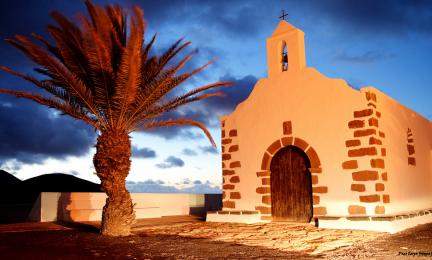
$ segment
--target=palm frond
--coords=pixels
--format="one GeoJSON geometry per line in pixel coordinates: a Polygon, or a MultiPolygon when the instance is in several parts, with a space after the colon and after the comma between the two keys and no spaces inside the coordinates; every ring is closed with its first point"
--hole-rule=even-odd
{"type": "MultiPolygon", "coordinates": [[[[18,72],[6,67],[0,67],[0,69],[30,82],[47,93],[42,95],[18,91],[1,89],[0,93],[28,99],[56,109],[75,118],[85,121],[101,130],[131,131],[142,125],[184,105],[215,96],[220,96],[220,92],[201,94],[205,91],[228,85],[228,82],[217,82],[194,89],[172,99],[166,97],[193,76],[205,69],[211,62],[188,72],[179,73],[191,59],[194,52],[185,55],[178,59],[176,57],[192,43],[181,39],[177,40],[160,55],[154,54],[152,50],[156,39],[156,33],[148,42],[144,40],[145,24],[142,10],[136,6],[129,12],[117,5],[102,6],[93,4],[91,0],[85,0],[88,15],[78,14],[79,24],[56,11],[50,14],[56,24],[48,26],[48,32],[51,39],[47,39],[40,35],[32,34],[33,38],[18,35],[7,41],[22,52],[38,66],[34,70],[44,78],[18,72]]],[[[159,125],[164,126],[187,124],[198,126],[202,125],[183,119],[179,121],[174,120],[147,125],[147,127],[159,125]]]]}
{"type": "Polygon", "coordinates": [[[181,119],[176,119],[160,121],[154,121],[143,124],[142,128],[147,129],[158,128],[162,127],[183,126],[194,126],[200,128],[204,133],[209,140],[213,147],[216,147],[216,144],[213,139],[210,133],[203,123],[193,120],[185,118],[179,118],[181,119]]]}
{"type": "Polygon", "coordinates": [[[133,15],[130,22],[130,34],[127,45],[122,55],[121,63],[116,75],[116,94],[113,101],[117,102],[120,112],[120,116],[118,120],[120,124],[124,122],[123,118],[129,105],[134,101],[141,81],[141,53],[143,41],[144,27],[143,18],[142,20],[143,13],[141,9],[135,7],[133,10],[133,15]]]}
{"type": "Polygon", "coordinates": [[[62,103],[59,101],[51,98],[47,98],[40,95],[34,93],[30,93],[22,91],[18,91],[6,89],[0,89],[0,94],[6,94],[14,96],[18,98],[22,98],[34,101],[35,102],[58,110],[65,114],[77,119],[81,120],[89,124],[98,129],[100,127],[98,121],[90,116],[86,114],[86,112],[79,109],[79,106],[74,107],[70,104],[66,103],[62,103]]]}

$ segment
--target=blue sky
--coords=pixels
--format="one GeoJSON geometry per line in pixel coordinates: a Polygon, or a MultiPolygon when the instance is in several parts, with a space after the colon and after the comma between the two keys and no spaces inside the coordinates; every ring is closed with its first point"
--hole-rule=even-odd
{"type": "MultiPolygon", "coordinates": [[[[205,122],[209,127],[217,143],[221,140],[217,117],[230,112],[238,102],[246,98],[257,79],[266,76],[266,61],[265,40],[275,28],[282,8],[289,13],[288,21],[305,32],[307,63],[329,77],[343,78],[355,87],[372,85],[428,118],[432,118],[431,92],[432,76],[432,1],[353,1],[338,0],[320,1],[190,1],[185,0],[159,1],[101,1],[97,4],[118,3],[128,8],[137,3],[143,8],[147,22],[147,39],[157,32],[156,51],[160,51],[182,36],[193,42],[189,51],[196,48],[198,52],[191,65],[198,66],[210,60],[216,60],[206,71],[184,86],[186,89],[222,79],[234,81],[234,86],[226,90],[226,98],[209,100],[181,110],[177,113],[191,116],[205,122]]],[[[92,165],[93,147],[96,135],[93,130],[76,121],[62,117],[52,111],[27,102],[0,95],[0,168],[14,173],[23,180],[43,173],[60,172],[70,173],[97,182],[92,165]]],[[[164,191],[187,190],[213,190],[221,183],[220,150],[211,149],[208,142],[199,131],[187,128],[183,129],[176,128],[157,132],[133,134],[134,156],[132,160],[132,169],[128,180],[135,190],[159,189],[164,191]]],[[[70,16],[85,9],[82,1],[38,0],[7,0],[0,3],[0,63],[21,71],[31,72],[32,66],[18,51],[4,43],[4,39],[16,34],[45,33],[45,25],[52,22],[47,14],[53,10],[58,10],[70,16]]],[[[31,85],[0,72],[1,88],[32,90],[31,85]]]]}

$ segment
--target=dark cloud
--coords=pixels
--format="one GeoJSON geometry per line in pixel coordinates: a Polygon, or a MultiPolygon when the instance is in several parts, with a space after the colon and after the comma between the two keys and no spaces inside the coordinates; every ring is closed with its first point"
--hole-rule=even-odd
{"type": "MultiPolygon", "coordinates": [[[[233,83],[233,86],[222,88],[216,91],[222,91],[225,95],[222,97],[217,97],[209,98],[187,106],[176,111],[171,111],[163,115],[162,119],[189,118],[203,123],[208,127],[212,128],[219,127],[219,121],[218,117],[226,114],[232,112],[237,105],[248,97],[254,86],[257,80],[257,78],[251,75],[246,76],[242,78],[236,78],[227,74],[226,76],[220,78],[219,81],[229,81],[233,83]]],[[[184,126],[182,127],[174,127],[160,128],[149,131],[145,131],[150,134],[159,136],[168,139],[178,138],[179,137],[193,140],[205,138],[200,129],[198,131],[192,131],[193,127],[184,126]]]]}
{"type": "Polygon", "coordinates": [[[173,156],[168,156],[164,161],[164,162],[156,164],[156,167],[163,169],[177,167],[182,167],[185,165],[184,161],[180,158],[173,156]]]}
{"type": "MultiPolygon", "coordinates": [[[[275,18],[284,7],[288,8],[289,18],[293,23],[312,32],[316,29],[318,35],[327,33],[327,28],[337,35],[339,42],[344,42],[337,30],[345,29],[344,37],[360,35],[367,43],[370,39],[412,33],[424,33],[430,35],[432,31],[432,1],[423,0],[411,1],[375,0],[353,1],[340,0],[320,1],[274,1],[271,6],[264,0],[247,1],[177,0],[146,1],[134,0],[94,0],[98,4],[117,3],[129,7],[135,3],[143,7],[148,24],[149,33],[146,35],[147,39],[157,30],[159,34],[154,52],[159,53],[175,40],[183,36],[195,44],[187,52],[198,46],[199,50],[196,56],[184,69],[189,70],[215,57],[225,61],[234,55],[235,59],[241,59],[244,64],[255,64],[257,55],[244,56],[236,55],[240,51],[237,46],[242,42],[242,50],[254,50],[256,44],[272,31],[277,21],[275,18]]],[[[83,154],[94,140],[94,133],[88,128],[77,127],[78,131],[72,132],[73,126],[82,124],[69,119],[59,119],[50,115],[46,110],[0,97],[4,104],[0,109],[0,120],[9,117],[7,121],[0,121],[2,127],[7,124],[12,133],[19,125],[22,129],[16,134],[5,137],[5,130],[1,129],[0,142],[7,142],[0,145],[0,162],[13,158],[30,163],[39,162],[49,157],[61,158],[65,156],[83,154]],[[42,123],[35,123],[33,128],[15,123],[11,118],[23,112],[19,120],[30,123],[38,120],[42,123]],[[60,138],[56,148],[46,137],[55,132],[53,138],[60,138]],[[14,138],[33,139],[24,144],[14,138]],[[57,136],[67,136],[72,133],[70,142],[57,136]],[[36,129],[33,137],[28,133],[31,129],[36,129]],[[7,105],[12,105],[14,110],[8,110],[7,105]],[[48,151],[42,151],[46,142],[48,151]],[[56,128],[47,131],[48,126],[56,128]]],[[[16,0],[14,1],[0,1],[0,63],[25,72],[31,71],[31,64],[16,50],[4,43],[3,39],[16,34],[29,34],[33,32],[46,35],[46,25],[52,21],[48,14],[51,10],[59,10],[69,16],[79,11],[86,11],[83,2],[72,0],[42,0],[36,1],[16,0]]],[[[245,77],[233,76],[225,76],[220,79],[234,81],[234,87],[222,89],[227,95],[222,98],[214,98],[201,101],[186,108],[167,114],[166,118],[188,117],[204,123],[211,128],[219,127],[218,116],[231,112],[237,104],[247,97],[257,80],[256,76],[250,75],[245,77]]],[[[393,55],[375,51],[359,53],[343,53],[336,55],[335,61],[366,64],[393,57],[393,55]]],[[[149,133],[166,139],[183,138],[192,140],[204,138],[203,134],[190,127],[159,128],[149,133]]],[[[9,87],[13,80],[3,77],[4,73],[0,73],[0,87],[9,87]]],[[[228,68],[232,69],[228,63],[220,63],[217,68],[228,68]]],[[[205,73],[200,77],[191,82],[199,82],[210,74],[205,73]]],[[[30,89],[27,84],[18,84],[19,89],[30,89]]],[[[237,75],[245,75],[248,71],[236,71],[237,75]]],[[[214,67],[210,67],[209,73],[214,73],[214,67]]]]}
{"type": "Polygon", "coordinates": [[[217,149],[218,148],[216,148],[212,146],[199,146],[198,148],[205,154],[217,154],[219,153],[217,149]]]}
{"type": "Polygon", "coordinates": [[[139,148],[135,146],[132,146],[132,156],[138,158],[154,158],[156,157],[156,153],[155,151],[151,149],[146,147],[142,148],[139,148]]]}
{"type": "MultiPolygon", "coordinates": [[[[210,1],[187,1],[174,1],[170,2],[160,1],[153,2],[141,1],[124,1],[118,0],[109,2],[122,4],[127,8],[134,4],[141,5],[145,11],[145,16],[149,23],[149,28],[158,31],[167,26],[171,26],[171,20],[182,21],[184,25],[182,31],[193,27],[194,21],[200,21],[200,25],[212,31],[222,30],[232,36],[251,37],[259,27],[259,19],[250,19],[261,14],[254,9],[255,5],[236,1],[229,4],[210,1]],[[240,22],[247,17],[251,21],[247,23],[240,22]],[[187,20],[182,18],[188,16],[187,20]]],[[[0,17],[0,27],[3,38],[11,37],[15,34],[29,35],[32,31],[46,36],[46,25],[54,22],[48,15],[51,10],[58,10],[73,18],[76,12],[85,12],[85,5],[79,1],[54,1],[50,0],[32,1],[16,1],[0,2],[1,10],[7,10],[0,17]]],[[[189,108],[185,108],[167,114],[164,118],[173,118],[186,117],[199,121],[210,127],[218,127],[218,114],[213,113],[214,105],[217,101],[210,101],[206,100],[193,105],[189,108]],[[206,104],[212,106],[207,108],[206,104]]],[[[31,72],[32,64],[19,52],[1,40],[0,49],[2,64],[16,68],[20,71],[31,72]]],[[[191,127],[170,127],[168,128],[160,128],[148,133],[168,139],[180,137],[193,140],[205,137],[200,131],[196,131],[191,127]]],[[[184,70],[189,71],[213,59],[224,55],[222,50],[200,44],[198,51],[193,59],[187,64],[184,70]]],[[[170,37],[161,36],[153,50],[153,54],[159,54],[168,47],[173,40],[184,35],[170,37]]],[[[192,79],[189,83],[202,82],[206,77],[207,70],[192,79]]],[[[18,81],[19,89],[35,91],[33,87],[29,88],[27,84],[18,81]]],[[[224,98],[211,98],[221,101],[224,108],[232,97],[228,96],[224,98]]],[[[106,5],[107,1],[100,0],[94,2],[106,5]]],[[[3,80],[0,83],[10,82],[10,76],[3,80]]],[[[216,62],[212,66],[212,70],[221,63],[216,62]]],[[[193,46],[183,53],[187,53],[193,50],[193,46]]],[[[0,72],[0,76],[6,74],[0,72]]],[[[145,37],[149,38],[150,34],[145,37]]]]}
{"type": "Polygon", "coordinates": [[[220,30],[231,37],[251,37],[259,32],[263,28],[259,25],[266,15],[257,8],[257,4],[265,2],[263,1],[229,1],[197,0],[190,0],[186,1],[182,0],[143,1],[136,0],[132,1],[127,1],[127,3],[139,4],[145,11],[145,16],[150,24],[158,24],[161,26],[172,26],[174,20],[177,27],[186,24],[191,28],[206,28],[206,30],[220,30]],[[183,18],[188,17],[188,19],[183,18]]]}
{"type": "MultiPolygon", "coordinates": [[[[192,127],[186,126],[181,127],[179,126],[176,126],[172,127],[162,127],[145,131],[145,133],[146,133],[164,138],[168,140],[171,140],[179,137],[191,140],[200,139],[204,138],[203,134],[192,131],[192,127]]],[[[177,118],[179,117],[174,117],[177,118]]]]}
{"type": "Polygon", "coordinates": [[[348,54],[345,52],[340,53],[336,55],[335,54],[334,60],[344,62],[363,64],[367,64],[381,61],[389,59],[396,57],[396,55],[391,53],[386,53],[375,51],[368,51],[361,54],[348,54]]]}
{"type": "Polygon", "coordinates": [[[195,156],[199,154],[195,151],[191,149],[187,148],[186,148],[182,150],[182,154],[184,155],[191,156],[195,156]]]}
{"type": "Polygon", "coordinates": [[[335,0],[330,1],[317,1],[309,2],[309,7],[315,10],[316,13],[318,10],[321,17],[326,17],[330,19],[339,26],[348,26],[350,30],[354,32],[378,33],[397,33],[397,34],[409,32],[432,33],[432,1],[424,0],[415,1],[405,0],[396,1],[390,0],[382,0],[378,1],[370,0],[357,1],[335,0]]]}
{"type": "Polygon", "coordinates": [[[22,167],[22,163],[15,160],[11,161],[10,160],[2,164],[0,161],[0,166],[2,170],[6,171],[14,175],[16,175],[18,170],[20,170],[22,167]]]}
{"type": "Polygon", "coordinates": [[[232,86],[221,89],[225,96],[221,98],[207,99],[203,101],[204,109],[212,112],[219,116],[232,112],[238,104],[245,100],[249,95],[258,79],[254,76],[250,75],[240,78],[238,78],[228,75],[227,75],[220,78],[221,81],[227,81],[232,82],[232,86]]]}
{"type": "Polygon", "coordinates": [[[88,126],[83,123],[64,116],[57,115],[47,108],[25,101],[19,101],[15,99],[0,97],[0,164],[12,160],[18,164],[32,164],[41,163],[48,158],[62,159],[68,156],[80,156],[86,154],[95,142],[96,133],[88,126]]]}

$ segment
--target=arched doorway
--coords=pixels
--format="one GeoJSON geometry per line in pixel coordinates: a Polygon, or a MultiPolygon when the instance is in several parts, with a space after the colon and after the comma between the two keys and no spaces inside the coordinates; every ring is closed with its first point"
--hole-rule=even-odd
{"type": "Polygon", "coordinates": [[[309,170],[310,164],[308,157],[302,150],[294,146],[286,146],[278,151],[273,157],[270,164],[271,179],[271,190],[272,214],[273,220],[278,220],[302,222],[309,222],[312,217],[313,208],[312,195],[312,187],[311,174],[309,170]]]}

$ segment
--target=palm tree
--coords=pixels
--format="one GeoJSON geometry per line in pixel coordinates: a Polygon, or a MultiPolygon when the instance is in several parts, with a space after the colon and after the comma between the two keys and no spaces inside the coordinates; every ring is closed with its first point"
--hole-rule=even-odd
{"type": "Polygon", "coordinates": [[[20,98],[24,98],[58,110],[62,113],[83,121],[95,128],[99,133],[93,162],[103,190],[108,195],[103,211],[101,234],[113,236],[129,235],[135,216],[131,197],[125,186],[125,181],[130,169],[131,143],[129,134],[134,131],[162,127],[188,125],[198,127],[203,131],[214,146],[216,146],[209,132],[202,123],[186,118],[165,119],[166,113],[186,104],[214,96],[218,96],[221,92],[209,93],[201,92],[230,84],[226,82],[217,82],[194,89],[169,99],[167,94],[193,76],[206,68],[208,64],[186,73],[179,72],[191,58],[193,53],[186,55],[175,62],[173,58],[190,44],[180,39],[159,56],[153,56],[150,51],[155,40],[155,35],[148,43],[143,42],[145,27],[142,9],[136,6],[128,13],[118,5],[98,6],[89,0],[85,2],[89,16],[79,14],[80,25],[75,24],[57,11],[51,14],[57,25],[48,25],[48,32],[55,41],[51,42],[40,35],[32,34],[33,39],[20,35],[6,40],[39,66],[34,70],[43,75],[43,80],[2,66],[1,69],[32,83],[45,92],[43,94],[5,89],[0,89],[0,93],[8,94],[20,98]]]}

